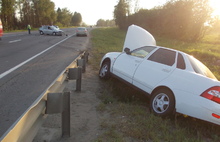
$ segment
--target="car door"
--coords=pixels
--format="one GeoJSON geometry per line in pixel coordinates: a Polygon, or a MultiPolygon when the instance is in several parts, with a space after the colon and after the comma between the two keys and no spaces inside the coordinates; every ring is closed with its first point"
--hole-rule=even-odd
{"type": "Polygon", "coordinates": [[[44,26],[43,29],[44,34],[48,34],[48,26],[44,26]]]}
{"type": "Polygon", "coordinates": [[[151,92],[158,83],[165,79],[172,73],[176,66],[176,51],[166,49],[162,48],[160,48],[154,52],[151,56],[143,61],[138,67],[135,73],[134,72],[133,84],[139,88],[149,93],[151,93],[151,92]]]}
{"type": "Polygon", "coordinates": [[[114,74],[119,77],[130,83],[132,83],[134,73],[137,68],[144,59],[150,52],[156,48],[157,47],[142,47],[130,52],[130,54],[125,53],[125,52],[120,55],[115,61],[113,65],[113,74],[114,74]]]}
{"type": "Polygon", "coordinates": [[[52,35],[53,31],[53,27],[49,26],[48,27],[48,34],[51,35],[52,35]]]}

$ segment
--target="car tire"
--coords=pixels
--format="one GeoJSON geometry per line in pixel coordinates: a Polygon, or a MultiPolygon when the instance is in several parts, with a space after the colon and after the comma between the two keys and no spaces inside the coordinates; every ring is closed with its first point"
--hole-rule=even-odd
{"type": "Polygon", "coordinates": [[[56,32],[53,32],[53,35],[56,36],[56,32]]]}
{"type": "Polygon", "coordinates": [[[175,105],[175,99],[173,94],[170,90],[166,89],[162,89],[155,91],[152,95],[150,101],[150,111],[157,116],[163,117],[167,117],[172,115],[173,113],[174,115],[175,105]]]}
{"type": "Polygon", "coordinates": [[[44,34],[43,31],[40,31],[40,35],[43,35],[44,34]]]}
{"type": "Polygon", "coordinates": [[[102,79],[109,79],[110,77],[110,62],[106,61],[102,64],[102,65],[99,71],[99,77],[102,79]]]}

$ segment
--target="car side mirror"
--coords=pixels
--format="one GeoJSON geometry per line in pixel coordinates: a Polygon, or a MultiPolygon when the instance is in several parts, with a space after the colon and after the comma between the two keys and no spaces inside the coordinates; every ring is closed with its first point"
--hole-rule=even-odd
{"type": "Polygon", "coordinates": [[[124,50],[125,53],[129,55],[131,54],[130,49],[126,47],[124,50]]]}

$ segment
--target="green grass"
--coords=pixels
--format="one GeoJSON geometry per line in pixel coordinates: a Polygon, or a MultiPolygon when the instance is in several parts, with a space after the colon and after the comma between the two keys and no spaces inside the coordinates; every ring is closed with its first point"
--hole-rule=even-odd
{"type": "MultiPolygon", "coordinates": [[[[144,94],[133,89],[121,82],[113,78],[107,81],[102,81],[103,88],[99,96],[101,102],[97,109],[101,113],[108,113],[109,117],[103,119],[100,124],[102,129],[104,132],[94,142],[123,142],[132,141],[143,142],[148,141],[159,142],[163,141],[172,142],[176,141],[181,142],[220,142],[220,127],[216,125],[196,119],[177,114],[176,113],[175,118],[168,118],[164,119],[152,115],[149,111],[149,99],[144,94]]],[[[219,67],[213,64],[216,60],[220,59],[219,45],[215,41],[210,41],[205,37],[201,42],[195,43],[187,43],[179,41],[156,37],[158,45],[176,49],[189,53],[205,63],[208,67],[213,69],[215,74],[219,79],[219,67]]],[[[90,62],[94,68],[98,70],[100,61],[104,54],[108,52],[121,51],[122,49],[126,33],[115,28],[100,28],[92,31],[92,46],[91,54],[92,57],[90,62]]]]}
{"type": "Polygon", "coordinates": [[[122,47],[124,42],[123,39],[125,38],[125,34],[127,34],[123,31],[121,31],[115,28],[97,28],[99,29],[92,30],[92,35],[95,35],[93,36],[92,37],[92,47],[93,45],[92,53],[94,53],[93,62],[94,67],[99,68],[99,64],[102,57],[108,52],[120,52],[122,51],[122,47]]]}

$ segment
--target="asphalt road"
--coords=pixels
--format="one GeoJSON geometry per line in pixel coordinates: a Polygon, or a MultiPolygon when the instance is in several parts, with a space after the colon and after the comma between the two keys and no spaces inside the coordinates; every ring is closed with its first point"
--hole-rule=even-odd
{"type": "Polygon", "coordinates": [[[15,33],[5,34],[0,42],[0,138],[9,128],[27,109],[47,88],[66,67],[79,55],[80,51],[84,51],[88,47],[89,41],[89,37],[75,37],[75,29],[63,29],[68,36],[65,35],[61,36],[41,35],[37,31],[33,31],[30,35],[26,32],[15,33]]]}

